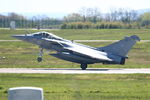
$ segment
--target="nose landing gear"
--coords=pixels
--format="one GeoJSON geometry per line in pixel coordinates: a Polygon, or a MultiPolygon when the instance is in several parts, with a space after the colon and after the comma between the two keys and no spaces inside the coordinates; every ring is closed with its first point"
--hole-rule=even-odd
{"type": "Polygon", "coordinates": [[[43,48],[41,48],[39,52],[39,57],[37,59],[38,62],[42,62],[43,50],[43,48]]]}
{"type": "Polygon", "coordinates": [[[37,60],[38,62],[42,62],[42,57],[38,57],[37,60]]]}

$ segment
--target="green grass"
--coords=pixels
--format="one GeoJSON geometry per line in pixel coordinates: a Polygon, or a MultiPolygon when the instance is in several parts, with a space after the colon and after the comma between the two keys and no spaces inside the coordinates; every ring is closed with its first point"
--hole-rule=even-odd
{"type": "MultiPolygon", "coordinates": [[[[4,68],[8,67],[11,68],[15,67],[24,68],[35,68],[39,67],[46,68],[56,68],[54,67],[61,68],[79,68],[80,66],[81,65],[69,62],[55,58],[49,55],[49,52],[45,51],[43,58],[44,59],[43,62],[39,63],[36,60],[37,56],[38,58],[38,53],[39,49],[38,46],[23,42],[0,42],[0,68],[4,68]],[[4,57],[6,58],[1,58],[4,57]]],[[[126,64],[124,65],[103,65],[99,63],[90,65],[89,64],[89,68],[94,68],[92,67],[100,68],[104,67],[115,68],[119,68],[117,67],[124,68],[149,68],[150,66],[150,43],[148,42],[145,43],[139,42],[134,47],[129,53],[129,59],[126,60],[126,64]]],[[[104,42],[100,43],[84,43],[84,44],[92,46],[98,46],[96,47],[103,46],[111,43],[109,42],[104,42]]]]}
{"type": "MultiPolygon", "coordinates": [[[[98,29],[100,30],[95,29],[91,29],[75,30],[69,29],[67,30],[28,30],[29,32],[46,31],[50,32],[67,39],[74,40],[110,40],[108,39],[112,40],[116,40],[121,39],[125,36],[137,35],[143,40],[149,40],[150,38],[150,29],[98,29]]],[[[25,30],[12,30],[4,29],[0,29],[0,39],[15,39],[10,36],[14,35],[19,34],[24,34],[26,33],[25,30]]]]}
{"type": "Polygon", "coordinates": [[[0,100],[7,100],[7,90],[10,88],[14,87],[31,86],[36,87],[40,87],[44,89],[44,92],[45,100],[149,100],[150,96],[150,75],[148,74],[142,74],[122,75],[111,75],[113,74],[105,75],[100,74],[86,75],[74,75],[46,74],[0,74],[0,100]]]}
{"type": "MultiPolygon", "coordinates": [[[[45,100],[149,100],[150,96],[150,74],[142,74],[118,75],[120,74],[115,75],[111,74],[107,75],[103,74],[81,75],[73,75],[51,74],[0,74],[0,100],[7,100],[7,91],[9,88],[16,87],[27,86],[40,87],[44,89],[45,100]]],[[[0,42],[0,68],[7,67],[11,68],[15,67],[22,68],[36,68],[40,67],[45,68],[57,68],[55,67],[64,68],[79,68],[79,65],[65,61],[49,56],[47,51],[44,55],[44,61],[40,63],[37,62],[36,59],[39,50],[38,46],[23,42],[0,42]]],[[[150,34],[149,36],[150,30],[148,29],[140,29],[142,30],[134,29],[114,29],[109,30],[106,29],[102,30],[46,30],[64,38],[72,40],[81,39],[92,39],[92,40],[96,39],[100,40],[106,39],[115,40],[121,39],[128,34],[129,36],[134,34],[139,35],[141,39],[150,40],[150,34]]],[[[126,65],[107,65],[97,64],[89,65],[90,68],[96,67],[97,68],[105,67],[112,68],[150,68],[150,42],[145,43],[139,42],[134,47],[129,53],[129,58],[126,62],[126,65]]],[[[19,34],[23,34],[26,32],[22,30],[10,30],[0,29],[0,39],[3,40],[15,39],[9,36],[19,34]]],[[[103,42],[95,43],[84,43],[84,44],[96,47],[104,46],[112,42],[103,42]]],[[[31,32],[35,32],[35,30],[30,30],[31,32]]]]}

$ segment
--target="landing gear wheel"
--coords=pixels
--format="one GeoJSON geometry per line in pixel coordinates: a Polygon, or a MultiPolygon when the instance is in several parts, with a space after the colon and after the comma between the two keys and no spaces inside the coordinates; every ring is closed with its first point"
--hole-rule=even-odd
{"type": "Polygon", "coordinates": [[[86,70],[87,66],[87,64],[81,64],[81,66],[80,66],[82,70],[86,70]]]}
{"type": "Polygon", "coordinates": [[[43,61],[42,60],[42,57],[38,57],[37,60],[39,62],[43,61]]]}
{"type": "Polygon", "coordinates": [[[41,62],[42,60],[43,52],[43,48],[40,48],[39,55],[37,59],[38,62],[41,62]]]}

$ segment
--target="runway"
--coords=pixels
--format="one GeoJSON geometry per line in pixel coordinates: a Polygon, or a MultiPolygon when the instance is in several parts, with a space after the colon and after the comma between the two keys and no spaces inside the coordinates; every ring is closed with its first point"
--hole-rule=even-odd
{"type": "Polygon", "coordinates": [[[150,74],[150,68],[138,68],[134,69],[124,68],[87,68],[87,70],[82,70],[79,68],[0,68],[0,73],[34,73],[35,75],[35,73],[39,74],[37,73],[44,74],[133,74],[137,73],[150,74]]]}

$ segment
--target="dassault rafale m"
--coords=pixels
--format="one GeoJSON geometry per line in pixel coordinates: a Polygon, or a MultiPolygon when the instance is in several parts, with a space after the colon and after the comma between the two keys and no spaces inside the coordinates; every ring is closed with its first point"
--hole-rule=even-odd
{"type": "Polygon", "coordinates": [[[81,69],[84,70],[86,69],[88,64],[100,63],[107,64],[121,64],[121,65],[125,64],[125,61],[127,57],[127,54],[129,51],[137,41],[141,41],[140,40],[139,36],[133,35],[129,37],[125,37],[125,38],[121,40],[111,44],[107,46],[101,47],[92,47],[74,42],[69,40],[64,39],[55,35],[51,33],[45,32],[38,32],[36,33],[20,35],[14,35],[15,38],[28,42],[38,45],[40,47],[39,56],[37,59],[38,62],[41,62],[42,60],[43,53],[43,49],[52,50],[56,51],[57,52],[53,54],[49,54],[51,55],[58,58],[68,61],[77,63],[81,64],[81,69]]]}

